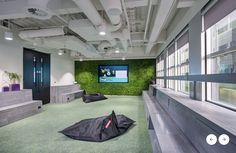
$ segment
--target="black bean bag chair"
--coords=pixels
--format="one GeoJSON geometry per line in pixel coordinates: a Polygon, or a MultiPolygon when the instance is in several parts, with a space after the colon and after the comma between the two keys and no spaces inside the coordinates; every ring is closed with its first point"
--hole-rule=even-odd
{"type": "Polygon", "coordinates": [[[61,131],[60,132],[69,137],[73,139],[86,141],[101,142],[118,136],[126,132],[128,129],[135,121],[123,115],[115,115],[114,111],[111,112],[113,113],[108,116],[105,116],[96,118],[86,119],[79,122],[61,131]]]}
{"type": "Polygon", "coordinates": [[[84,91],[84,93],[82,97],[83,101],[83,102],[88,103],[98,101],[107,99],[108,98],[103,95],[104,94],[99,93],[91,94],[86,94],[86,91],[84,91]]]}

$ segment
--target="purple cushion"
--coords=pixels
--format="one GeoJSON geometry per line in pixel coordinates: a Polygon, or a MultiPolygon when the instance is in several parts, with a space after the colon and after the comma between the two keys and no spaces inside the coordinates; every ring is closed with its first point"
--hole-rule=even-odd
{"type": "Polygon", "coordinates": [[[11,91],[19,91],[20,89],[20,84],[11,84],[10,87],[11,91]]]}
{"type": "Polygon", "coordinates": [[[8,86],[4,86],[6,87],[2,87],[2,91],[4,92],[8,92],[10,90],[8,86]]]}

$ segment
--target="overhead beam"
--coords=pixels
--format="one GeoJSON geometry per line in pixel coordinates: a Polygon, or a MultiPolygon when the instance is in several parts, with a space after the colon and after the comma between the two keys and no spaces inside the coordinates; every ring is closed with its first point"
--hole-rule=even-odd
{"type": "MultiPolygon", "coordinates": [[[[149,0],[129,0],[125,1],[126,8],[132,8],[139,7],[148,6],[148,4],[149,0]]],[[[152,3],[152,5],[157,5],[159,1],[160,0],[153,0],[152,3]]]]}
{"type": "Polygon", "coordinates": [[[167,32],[165,28],[164,30],[162,30],[156,42],[157,43],[165,43],[165,42],[167,38],[167,32]]]}
{"type": "Polygon", "coordinates": [[[195,0],[180,0],[177,5],[177,8],[186,8],[191,7],[195,4],[195,0]]]}
{"type": "Polygon", "coordinates": [[[149,41],[146,48],[146,54],[150,54],[151,51],[162,31],[164,27],[167,22],[169,17],[171,16],[172,11],[176,8],[176,4],[177,0],[161,0],[160,5],[155,18],[154,21],[154,25],[151,31],[150,38],[149,36],[149,41]]]}

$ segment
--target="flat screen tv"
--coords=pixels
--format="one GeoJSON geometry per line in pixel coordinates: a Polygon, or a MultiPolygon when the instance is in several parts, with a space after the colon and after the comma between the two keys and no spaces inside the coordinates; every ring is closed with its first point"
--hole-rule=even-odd
{"type": "Polygon", "coordinates": [[[128,83],[128,65],[99,65],[98,68],[98,82],[101,83],[128,83]]]}

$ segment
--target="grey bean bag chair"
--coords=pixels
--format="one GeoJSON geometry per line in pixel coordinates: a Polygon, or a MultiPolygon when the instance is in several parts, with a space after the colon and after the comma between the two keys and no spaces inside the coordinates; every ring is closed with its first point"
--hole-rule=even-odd
{"type": "Polygon", "coordinates": [[[86,91],[84,91],[84,93],[82,97],[83,101],[83,102],[88,103],[98,101],[107,99],[108,98],[103,95],[104,94],[99,93],[91,94],[86,94],[86,91]]]}
{"type": "Polygon", "coordinates": [[[123,115],[115,115],[114,111],[111,112],[113,113],[108,116],[105,116],[96,118],[86,119],[79,122],[61,131],[60,132],[69,137],[73,139],[86,141],[101,142],[118,136],[126,132],[128,129],[134,122],[133,120],[123,115]]]}

